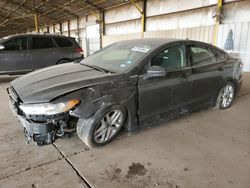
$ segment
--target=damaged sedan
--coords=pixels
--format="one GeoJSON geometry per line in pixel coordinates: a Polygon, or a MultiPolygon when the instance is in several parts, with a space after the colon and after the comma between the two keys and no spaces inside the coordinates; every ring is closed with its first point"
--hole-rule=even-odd
{"type": "Polygon", "coordinates": [[[91,55],[79,63],[64,64],[43,69],[30,73],[12,81],[8,91],[10,98],[10,106],[24,128],[28,141],[33,141],[40,145],[49,144],[65,134],[76,131],[79,137],[87,146],[92,147],[102,146],[110,142],[115,138],[122,128],[129,132],[154,125],[194,111],[214,106],[221,110],[230,107],[241,86],[243,77],[241,60],[212,45],[196,41],[173,39],[138,39],[114,43],[91,55]]]}

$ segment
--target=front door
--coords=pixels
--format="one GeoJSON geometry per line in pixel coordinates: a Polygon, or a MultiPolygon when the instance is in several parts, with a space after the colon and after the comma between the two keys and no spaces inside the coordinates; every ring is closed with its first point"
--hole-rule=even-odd
{"type": "Polygon", "coordinates": [[[31,60],[30,52],[28,49],[28,42],[27,37],[18,37],[11,39],[3,43],[4,49],[0,50],[0,73],[7,73],[5,74],[12,73],[23,73],[27,72],[32,71],[32,67],[31,60]]]}
{"type": "Polygon", "coordinates": [[[187,111],[189,107],[189,103],[191,96],[191,89],[192,85],[189,77],[191,73],[191,70],[188,65],[186,59],[186,50],[184,45],[176,45],[174,46],[168,47],[153,57],[148,64],[144,67],[140,76],[139,77],[138,87],[139,97],[139,117],[140,125],[144,126],[151,123],[165,119],[169,119],[179,114],[187,111]],[[147,78],[147,71],[153,66],[160,66],[165,68],[166,72],[166,76],[161,77],[157,77],[147,78]]]}

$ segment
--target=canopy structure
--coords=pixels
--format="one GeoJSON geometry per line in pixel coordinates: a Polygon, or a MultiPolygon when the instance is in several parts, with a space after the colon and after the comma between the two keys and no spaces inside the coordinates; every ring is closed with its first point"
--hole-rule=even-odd
{"type": "Polygon", "coordinates": [[[130,2],[126,0],[0,0],[0,36],[3,36],[18,33],[23,33],[31,30],[35,30],[35,25],[42,26],[54,24],[88,15],[94,14],[98,14],[105,10],[130,2]]]}

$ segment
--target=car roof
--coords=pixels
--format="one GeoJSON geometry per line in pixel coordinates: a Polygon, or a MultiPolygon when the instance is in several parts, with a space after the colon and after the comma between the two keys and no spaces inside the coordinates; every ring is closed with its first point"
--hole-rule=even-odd
{"type": "Polygon", "coordinates": [[[121,43],[131,45],[135,44],[134,45],[138,44],[145,45],[149,44],[153,46],[159,46],[157,47],[170,43],[187,42],[194,43],[198,43],[207,45],[211,45],[212,47],[212,44],[207,43],[200,41],[191,40],[187,39],[170,38],[143,38],[141,39],[126,40],[115,42],[117,43],[121,43]]]}
{"type": "Polygon", "coordinates": [[[178,43],[184,42],[208,45],[212,47],[215,47],[211,44],[199,41],[191,40],[187,39],[169,38],[144,38],[140,39],[126,40],[116,42],[112,44],[117,44],[133,46],[142,46],[140,45],[150,46],[152,50],[159,48],[159,47],[167,45],[167,44],[178,43]]]}
{"type": "Polygon", "coordinates": [[[41,34],[33,33],[28,33],[26,34],[19,34],[6,36],[1,38],[2,39],[9,39],[15,37],[20,37],[24,36],[22,37],[33,36],[44,36],[47,37],[45,36],[56,37],[71,38],[74,38],[72,37],[61,35],[46,34],[42,34],[41,32],[41,34]]]}
{"type": "Polygon", "coordinates": [[[125,40],[117,42],[120,43],[118,42],[129,44],[145,44],[149,43],[153,45],[157,45],[158,46],[163,45],[167,43],[182,41],[186,41],[184,39],[168,38],[144,38],[140,39],[126,40],[125,40]]]}

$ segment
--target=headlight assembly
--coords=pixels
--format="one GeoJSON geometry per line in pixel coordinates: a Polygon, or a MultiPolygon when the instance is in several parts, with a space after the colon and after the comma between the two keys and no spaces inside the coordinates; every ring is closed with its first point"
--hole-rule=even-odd
{"type": "Polygon", "coordinates": [[[71,100],[66,102],[56,103],[49,103],[31,104],[22,104],[21,103],[20,108],[25,114],[34,115],[52,115],[61,113],[69,111],[71,109],[78,104],[79,104],[80,101],[76,99],[71,100]]]}

